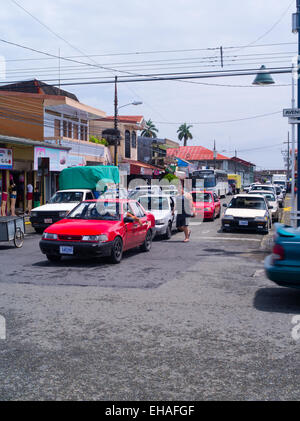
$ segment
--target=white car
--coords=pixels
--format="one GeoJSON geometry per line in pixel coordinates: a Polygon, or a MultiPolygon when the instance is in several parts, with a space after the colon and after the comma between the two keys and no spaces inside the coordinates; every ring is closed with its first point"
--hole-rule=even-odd
{"type": "Polygon", "coordinates": [[[275,185],[276,193],[278,202],[280,207],[283,207],[284,199],[284,194],[281,186],[277,185],[275,185]]]}
{"type": "Polygon", "coordinates": [[[172,235],[172,231],[176,229],[176,216],[177,212],[174,208],[175,204],[173,199],[169,196],[162,194],[158,195],[147,195],[138,197],[138,202],[142,205],[144,209],[154,215],[155,219],[155,231],[156,235],[163,235],[166,239],[170,239],[172,235]]]}
{"type": "MultiPolygon", "coordinates": [[[[269,191],[260,191],[259,194],[265,197],[267,200],[270,206],[272,206],[271,213],[272,217],[272,221],[277,222],[279,221],[279,202],[273,192],[269,191]]],[[[249,194],[253,194],[257,195],[257,192],[255,191],[250,191],[249,194]]]]}
{"type": "Polygon", "coordinates": [[[109,189],[104,193],[101,195],[101,199],[116,199],[114,198],[127,199],[128,197],[128,193],[126,189],[121,187],[117,189],[109,189]]]}
{"type": "Polygon", "coordinates": [[[222,205],[226,208],[222,218],[222,227],[223,231],[229,231],[235,229],[252,230],[256,230],[264,233],[268,233],[272,226],[272,217],[269,211],[273,208],[268,203],[264,196],[257,194],[240,194],[233,197],[228,205],[226,204],[222,205]]]}
{"type": "Polygon", "coordinates": [[[249,193],[250,191],[254,191],[258,193],[260,192],[258,191],[273,191],[273,192],[276,196],[276,186],[275,186],[271,184],[255,184],[250,188],[249,193]]]}
{"type": "Polygon", "coordinates": [[[32,225],[36,232],[41,233],[43,232],[45,228],[62,219],[81,202],[85,200],[91,200],[95,199],[94,193],[88,189],[70,189],[68,190],[61,190],[56,192],[52,197],[47,204],[38,207],[33,209],[30,214],[30,221],[32,225]]]}

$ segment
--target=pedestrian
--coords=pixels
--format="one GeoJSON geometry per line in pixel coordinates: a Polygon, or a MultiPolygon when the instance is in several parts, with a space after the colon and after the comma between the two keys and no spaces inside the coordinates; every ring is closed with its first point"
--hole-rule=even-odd
{"type": "Polygon", "coordinates": [[[32,184],[29,183],[27,186],[27,207],[28,213],[29,215],[32,209],[33,193],[33,188],[32,184]]]}
{"type": "Polygon", "coordinates": [[[191,235],[191,231],[189,228],[189,218],[194,216],[193,199],[191,194],[184,191],[184,187],[182,183],[179,195],[176,198],[177,217],[176,224],[178,230],[184,232],[185,236],[183,242],[188,243],[191,235]]]}
{"type": "Polygon", "coordinates": [[[10,198],[10,202],[11,216],[16,216],[15,209],[16,202],[17,196],[17,187],[14,181],[12,180],[10,184],[9,190],[10,198]]]}
{"type": "Polygon", "coordinates": [[[4,191],[3,190],[2,194],[1,209],[0,216],[6,216],[6,208],[8,196],[8,193],[4,191]]]}
{"type": "Polygon", "coordinates": [[[36,185],[35,191],[33,195],[34,201],[34,208],[36,208],[40,206],[40,199],[41,195],[39,191],[39,189],[36,185]]]}
{"type": "Polygon", "coordinates": [[[236,186],[234,182],[232,185],[232,194],[235,195],[236,193],[236,186]]]}

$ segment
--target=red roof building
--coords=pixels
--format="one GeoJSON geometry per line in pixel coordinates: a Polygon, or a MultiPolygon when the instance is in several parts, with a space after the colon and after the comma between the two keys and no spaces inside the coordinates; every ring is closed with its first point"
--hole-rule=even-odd
{"type": "MultiPolygon", "coordinates": [[[[214,151],[208,149],[202,146],[183,146],[183,147],[168,149],[166,154],[169,156],[173,156],[189,161],[214,161],[214,151]]],[[[218,153],[216,159],[217,160],[228,160],[231,159],[227,157],[218,153]]]]}

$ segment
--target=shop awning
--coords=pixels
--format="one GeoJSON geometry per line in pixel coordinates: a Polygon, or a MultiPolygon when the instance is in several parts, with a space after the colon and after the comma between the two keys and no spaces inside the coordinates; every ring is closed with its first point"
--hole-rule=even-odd
{"type": "Polygon", "coordinates": [[[20,145],[26,146],[30,146],[35,147],[33,146],[44,147],[50,147],[56,149],[62,150],[66,150],[68,151],[72,149],[73,148],[58,145],[50,144],[46,142],[35,141],[35,140],[23,138],[18,138],[9,136],[1,135],[0,136],[0,144],[6,144],[17,145],[22,146],[20,145]]]}

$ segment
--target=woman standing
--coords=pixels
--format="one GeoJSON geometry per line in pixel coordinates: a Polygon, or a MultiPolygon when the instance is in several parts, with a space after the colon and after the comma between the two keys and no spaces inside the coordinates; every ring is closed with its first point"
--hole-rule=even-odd
{"type": "Polygon", "coordinates": [[[179,231],[183,231],[185,235],[184,243],[189,242],[191,231],[189,228],[189,218],[194,216],[193,200],[191,194],[184,191],[184,188],[182,184],[180,193],[176,199],[176,207],[178,212],[177,215],[176,225],[179,231]]]}
{"type": "Polygon", "coordinates": [[[10,202],[11,212],[11,216],[16,216],[15,209],[17,194],[17,187],[14,181],[12,179],[9,190],[10,196],[10,202]]]}

